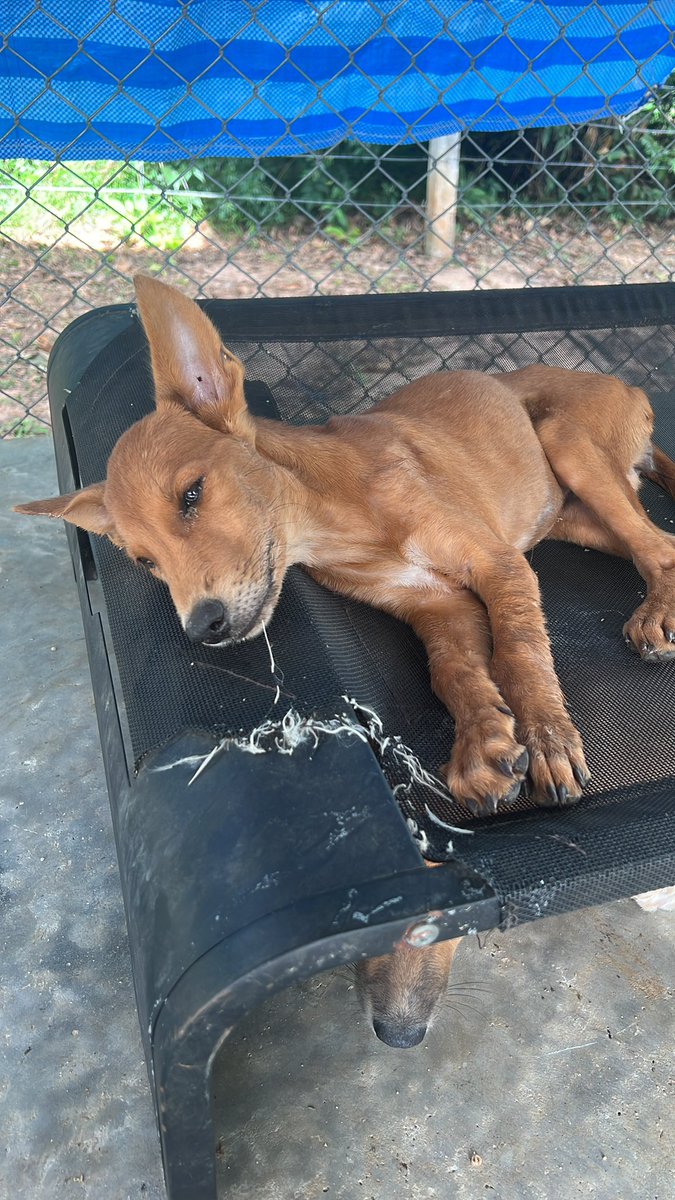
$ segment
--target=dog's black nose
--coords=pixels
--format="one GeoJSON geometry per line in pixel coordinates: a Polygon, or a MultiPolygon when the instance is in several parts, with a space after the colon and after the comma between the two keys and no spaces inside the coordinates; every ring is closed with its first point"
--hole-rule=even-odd
{"type": "Polygon", "coordinates": [[[188,617],[185,628],[187,634],[191,641],[198,643],[219,643],[226,639],[230,630],[229,622],[224,606],[218,599],[205,599],[195,605],[188,617]]]}
{"type": "Polygon", "coordinates": [[[421,1043],[427,1031],[427,1025],[415,1026],[409,1026],[395,1022],[390,1022],[373,1019],[373,1028],[378,1038],[389,1046],[400,1048],[411,1048],[421,1043]]]}

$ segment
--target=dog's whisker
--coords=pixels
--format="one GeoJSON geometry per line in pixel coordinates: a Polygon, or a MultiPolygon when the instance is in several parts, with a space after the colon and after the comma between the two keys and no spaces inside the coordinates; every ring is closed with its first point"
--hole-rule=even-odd
{"type": "Polygon", "coordinates": [[[463,978],[455,980],[453,978],[452,985],[475,985],[488,987],[490,986],[485,979],[470,979],[463,978]]]}
{"type": "Polygon", "coordinates": [[[333,973],[335,977],[347,982],[351,985],[354,983],[355,974],[354,970],[350,970],[346,968],[336,968],[333,973]]]}
{"type": "Polygon", "coordinates": [[[462,989],[456,991],[450,987],[448,994],[449,998],[460,1001],[465,1000],[473,1000],[479,1003],[486,1003],[488,993],[481,991],[470,991],[462,989]]]}
{"type": "Polygon", "coordinates": [[[462,982],[456,983],[451,981],[448,986],[449,990],[453,992],[466,992],[488,994],[494,991],[492,987],[478,983],[475,984],[462,982]]]}
{"type": "Polygon", "coordinates": [[[486,1015],[478,1010],[471,1010],[470,1014],[465,1010],[461,1010],[452,1006],[444,1005],[441,1010],[445,1014],[451,1014],[461,1019],[467,1020],[469,1016],[476,1017],[482,1017],[484,1020],[486,1015]]]}
{"type": "Polygon", "coordinates": [[[449,986],[454,988],[475,990],[484,991],[491,991],[494,989],[491,986],[483,981],[466,981],[462,980],[456,981],[453,980],[449,986]]]}
{"type": "Polygon", "coordinates": [[[455,1002],[459,1004],[465,1004],[471,1006],[470,1002],[483,1003],[482,997],[471,994],[453,992],[452,987],[452,983],[443,991],[443,998],[448,1001],[455,1002]]]}
{"type": "Polygon", "coordinates": [[[457,1011],[461,1011],[470,1012],[477,1015],[486,1016],[486,1010],[478,1005],[465,1004],[459,1001],[456,1001],[451,998],[445,998],[441,1006],[446,1009],[457,1011]]]}
{"type": "Polygon", "coordinates": [[[461,1015],[465,1012],[470,1012],[475,1015],[484,1016],[486,1015],[484,1011],[478,1007],[463,1003],[459,1001],[454,1001],[450,998],[444,998],[441,1002],[440,1007],[446,1011],[452,1011],[461,1015]]]}

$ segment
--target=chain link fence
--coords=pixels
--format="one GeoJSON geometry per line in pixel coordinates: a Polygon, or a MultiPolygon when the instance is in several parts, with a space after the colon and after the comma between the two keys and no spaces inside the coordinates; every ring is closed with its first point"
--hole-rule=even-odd
{"type": "MultiPolygon", "coordinates": [[[[282,38],[270,21],[271,4],[229,4],[231,32],[214,39],[202,0],[150,5],[142,0],[92,0],[84,27],[63,0],[5,5],[4,57],[6,88],[0,90],[0,154],[32,155],[0,159],[0,259],[6,291],[0,326],[0,433],[15,436],[48,428],[45,376],[48,354],[59,331],[89,307],[131,299],[134,273],[154,272],[194,296],[242,297],[641,282],[669,280],[675,270],[673,186],[675,182],[675,88],[666,68],[672,69],[675,5],[607,6],[614,22],[611,41],[630,62],[629,83],[586,117],[572,122],[564,99],[590,78],[601,53],[571,35],[579,9],[539,6],[557,26],[543,38],[568,52],[564,96],[551,91],[540,56],[526,62],[517,22],[531,5],[484,31],[480,53],[469,52],[451,23],[476,5],[418,5],[439,20],[413,43],[397,31],[396,19],[411,3],[302,4],[312,36],[282,38]],[[294,133],[310,106],[298,98],[297,117],[276,113],[269,88],[290,63],[337,121],[329,149],[317,148],[315,135],[294,133]],[[331,89],[347,68],[338,64],[334,77],[317,83],[311,73],[316,32],[322,46],[337,44],[367,97],[356,118],[333,104],[331,89]],[[520,128],[507,95],[535,74],[548,105],[520,128]],[[217,70],[236,78],[239,89],[224,120],[196,85],[217,70]],[[252,102],[280,127],[255,154],[237,131],[252,102]],[[411,72],[426,88],[424,119],[411,119],[389,96],[391,80],[403,88],[411,72]],[[448,94],[468,79],[489,80],[490,102],[474,120],[448,94]],[[356,51],[328,18],[357,8],[371,17],[356,51]],[[45,132],[45,106],[56,99],[71,113],[72,129],[57,145],[45,132]],[[121,27],[137,53],[131,71],[103,42],[110,21],[121,27]],[[388,66],[388,82],[368,51],[382,35],[400,56],[399,68],[388,66]],[[153,108],[134,89],[134,78],[150,70],[169,77],[171,86],[152,87],[153,108]],[[498,44],[518,51],[519,67],[499,91],[503,60],[489,61],[498,44]],[[259,70],[253,35],[262,32],[279,54],[279,66],[259,70]],[[441,78],[432,56],[439,50],[465,55],[451,76],[441,78]],[[397,134],[375,139],[381,112],[399,122],[397,134]],[[93,85],[86,108],[68,83],[85,77],[93,85]],[[195,104],[210,128],[195,153],[195,104]],[[195,43],[210,51],[197,67],[186,68],[195,43]],[[130,131],[119,141],[111,134],[110,105],[121,105],[114,128],[130,131]],[[444,108],[445,122],[430,114],[429,91],[444,108]],[[28,100],[18,100],[12,77],[28,87],[28,100]],[[182,123],[173,119],[185,104],[194,106],[182,123]],[[152,9],[151,28],[137,22],[152,9]],[[145,132],[134,134],[135,111],[145,132]]],[[[602,92],[603,69],[598,66],[593,85],[602,92]]]]}

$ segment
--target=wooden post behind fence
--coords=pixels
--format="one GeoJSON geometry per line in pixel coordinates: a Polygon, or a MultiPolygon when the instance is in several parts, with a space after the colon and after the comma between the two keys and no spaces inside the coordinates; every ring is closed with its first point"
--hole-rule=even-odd
{"type": "Polygon", "coordinates": [[[429,142],[428,155],[427,193],[426,211],[427,227],[425,241],[425,254],[434,257],[451,258],[454,252],[456,229],[461,134],[456,133],[433,139],[429,142]]]}

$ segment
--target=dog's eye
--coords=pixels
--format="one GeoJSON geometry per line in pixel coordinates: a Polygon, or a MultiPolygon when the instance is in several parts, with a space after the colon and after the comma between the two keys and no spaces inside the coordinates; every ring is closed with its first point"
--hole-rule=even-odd
{"type": "Polygon", "coordinates": [[[198,504],[201,499],[203,488],[203,478],[200,478],[191,484],[184,492],[182,498],[182,509],[183,515],[188,515],[198,504]]]}
{"type": "Polygon", "coordinates": [[[135,560],[138,564],[149,570],[153,570],[156,569],[156,565],[154,561],[148,558],[144,557],[139,557],[135,560]]]}

